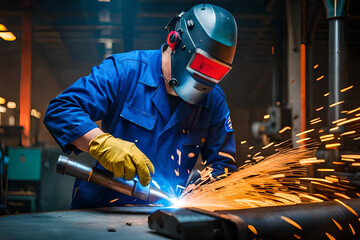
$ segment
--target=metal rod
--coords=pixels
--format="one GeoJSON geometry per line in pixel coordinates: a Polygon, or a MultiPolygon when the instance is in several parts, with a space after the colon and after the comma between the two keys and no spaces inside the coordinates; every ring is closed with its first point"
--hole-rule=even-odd
{"type": "Polygon", "coordinates": [[[90,182],[103,186],[124,194],[130,196],[147,201],[152,202],[161,203],[165,205],[171,205],[171,200],[164,192],[149,185],[145,187],[141,185],[138,181],[134,180],[125,180],[121,178],[115,178],[112,173],[103,171],[95,167],[90,167],[79,163],[65,156],[59,155],[56,171],[57,172],[64,175],[65,174],[90,182]]]}

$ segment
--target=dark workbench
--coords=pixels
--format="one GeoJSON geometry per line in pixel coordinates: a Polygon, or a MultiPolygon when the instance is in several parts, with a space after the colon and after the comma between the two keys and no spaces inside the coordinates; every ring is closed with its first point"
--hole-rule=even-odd
{"type": "Polygon", "coordinates": [[[144,207],[132,206],[130,207],[124,207],[104,208],[80,210],[74,210],[38,213],[14,215],[0,217],[0,239],[57,239],[143,239],[168,239],[158,235],[148,228],[148,216],[159,208],[153,207],[144,207]]]}

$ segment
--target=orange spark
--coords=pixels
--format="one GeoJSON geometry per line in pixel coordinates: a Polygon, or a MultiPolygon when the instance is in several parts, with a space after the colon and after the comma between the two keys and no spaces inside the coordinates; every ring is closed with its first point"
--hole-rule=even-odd
{"type": "Polygon", "coordinates": [[[316,64],[312,67],[315,69],[319,67],[319,64],[316,64]]]}
{"type": "Polygon", "coordinates": [[[324,107],[320,107],[315,110],[317,111],[322,111],[320,110],[324,109],[324,107]]]}
{"type": "Polygon", "coordinates": [[[345,199],[351,199],[351,198],[344,194],[338,193],[334,193],[334,195],[336,195],[345,199]]]}
{"type": "Polygon", "coordinates": [[[343,158],[347,158],[356,159],[360,159],[360,155],[352,155],[344,154],[340,156],[343,158]]]}
{"type": "Polygon", "coordinates": [[[341,226],[337,221],[332,218],[332,220],[338,228],[341,232],[343,230],[341,226]]]}
{"type": "Polygon", "coordinates": [[[300,230],[302,230],[301,226],[297,223],[291,219],[284,216],[281,216],[281,218],[287,222],[300,230]]]}
{"type": "Polygon", "coordinates": [[[316,129],[311,129],[303,132],[301,132],[295,135],[298,136],[303,135],[311,132],[315,130],[316,129]]]}
{"type": "Polygon", "coordinates": [[[353,235],[355,235],[355,231],[351,224],[349,222],[349,226],[351,230],[353,235]]]}
{"type": "Polygon", "coordinates": [[[339,203],[345,207],[346,208],[352,213],[356,216],[358,217],[358,215],[355,211],[353,208],[352,210],[352,208],[341,201],[337,199],[335,199],[333,200],[339,203]]]}
{"type": "Polygon", "coordinates": [[[319,163],[323,163],[326,161],[323,159],[317,159],[315,156],[314,158],[302,159],[298,162],[301,164],[312,164],[319,163]]]}
{"type": "Polygon", "coordinates": [[[312,125],[322,122],[322,120],[318,120],[318,121],[311,122],[310,125],[312,125]]]}
{"type": "Polygon", "coordinates": [[[291,127],[289,126],[287,126],[285,127],[280,130],[279,131],[280,134],[286,131],[287,130],[291,130],[291,127]]]}
{"type": "Polygon", "coordinates": [[[334,121],[332,121],[332,124],[336,124],[340,122],[344,121],[348,118],[342,118],[334,121]]]}
{"type": "Polygon", "coordinates": [[[334,134],[328,134],[320,136],[320,139],[332,137],[334,137],[334,134]]]}
{"type": "Polygon", "coordinates": [[[340,136],[349,135],[356,133],[356,131],[352,130],[354,131],[343,132],[345,133],[340,134],[340,136]]]}
{"type": "Polygon", "coordinates": [[[330,128],[329,131],[331,132],[339,129],[339,127],[332,127],[334,128],[330,128]]]}
{"type": "Polygon", "coordinates": [[[318,81],[319,81],[324,78],[324,75],[322,75],[315,80],[318,81]]]}
{"type": "Polygon", "coordinates": [[[311,122],[320,120],[320,117],[316,118],[315,118],[309,121],[311,122]]]}
{"type": "Polygon", "coordinates": [[[269,119],[271,117],[269,116],[271,115],[267,114],[262,117],[265,119],[269,119]]]}
{"type": "Polygon", "coordinates": [[[324,146],[328,149],[332,148],[336,148],[342,145],[340,144],[342,143],[333,143],[331,144],[327,144],[324,146]]]}
{"type": "Polygon", "coordinates": [[[322,172],[332,172],[336,170],[332,169],[317,169],[317,171],[322,172]]]}
{"type": "Polygon", "coordinates": [[[345,102],[344,101],[340,101],[335,103],[334,103],[330,105],[329,106],[329,107],[333,107],[341,104],[345,102]]]}
{"type": "Polygon", "coordinates": [[[334,137],[330,137],[328,138],[324,138],[320,139],[322,143],[323,142],[334,140],[334,137]]]}
{"type": "Polygon", "coordinates": [[[88,183],[90,181],[93,171],[92,169],[91,172],[89,174],[88,179],[88,183]]]}
{"type": "Polygon", "coordinates": [[[325,176],[325,179],[330,181],[334,183],[337,183],[339,180],[335,177],[325,176]]]}
{"type": "Polygon", "coordinates": [[[355,162],[355,160],[353,159],[348,158],[344,158],[342,157],[341,159],[342,161],[355,162]]]}
{"type": "Polygon", "coordinates": [[[312,138],[306,138],[302,139],[295,142],[298,143],[304,142],[311,139],[312,138]]]}
{"type": "Polygon", "coordinates": [[[346,124],[352,122],[360,120],[360,117],[355,117],[357,118],[352,118],[350,119],[337,124],[338,126],[346,124]]]}
{"type": "Polygon", "coordinates": [[[346,113],[349,114],[356,112],[360,110],[360,107],[357,108],[349,111],[346,113]]]}
{"type": "Polygon", "coordinates": [[[257,153],[252,156],[255,157],[261,154],[261,152],[257,152],[257,153]]]}
{"type": "Polygon", "coordinates": [[[328,240],[336,240],[333,236],[326,232],[325,231],[326,236],[330,239],[328,240]]]}
{"type": "Polygon", "coordinates": [[[223,152],[218,152],[218,155],[229,158],[233,161],[236,162],[233,156],[227,153],[223,152]]]}
{"type": "MultiPolygon", "coordinates": [[[[313,201],[318,202],[323,202],[323,200],[319,198],[306,194],[304,194],[300,193],[299,196],[302,197],[307,198],[313,201]]],[[[306,187],[305,190],[307,189],[306,187]]]]}
{"type": "Polygon", "coordinates": [[[273,145],[275,143],[273,142],[261,148],[264,149],[265,149],[273,145]]]}
{"type": "Polygon", "coordinates": [[[293,236],[297,239],[301,239],[301,236],[297,235],[298,234],[293,234],[293,236]]]}
{"type": "Polygon", "coordinates": [[[330,95],[330,92],[327,93],[322,96],[326,96],[325,97],[330,95]]]}
{"type": "Polygon", "coordinates": [[[300,180],[310,180],[311,182],[311,180],[323,182],[332,184],[333,182],[332,181],[320,178],[311,178],[303,177],[305,178],[300,178],[300,180]]]}
{"type": "Polygon", "coordinates": [[[248,229],[256,235],[257,235],[257,231],[255,227],[251,225],[248,225],[248,229]]]}
{"type": "Polygon", "coordinates": [[[241,141],[241,144],[244,144],[248,141],[241,141]]]}
{"type": "Polygon", "coordinates": [[[109,202],[112,203],[119,200],[119,198],[115,198],[117,199],[110,200],[109,202]]]}
{"type": "Polygon", "coordinates": [[[353,85],[350,86],[342,89],[339,91],[343,92],[347,91],[353,88],[353,85]]]}

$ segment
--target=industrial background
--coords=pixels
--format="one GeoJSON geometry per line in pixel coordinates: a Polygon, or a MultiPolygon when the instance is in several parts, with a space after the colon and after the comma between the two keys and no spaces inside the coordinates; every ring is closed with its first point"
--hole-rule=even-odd
{"type": "MultiPolygon", "coordinates": [[[[8,208],[14,213],[69,209],[73,178],[59,175],[55,171],[56,161],[61,151],[41,121],[49,101],[79,78],[90,73],[91,67],[100,64],[103,59],[112,54],[141,49],[159,49],[165,42],[167,33],[164,27],[175,14],[185,11],[203,1],[191,0],[52,0],[2,0],[0,10],[0,130],[2,154],[14,158],[27,156],[26,174],[19,174],[18,170],[25,166],[8,166],[9,191],[8,208]]],[[[355,109],[360,103],[360,0],[337,1],[342,4],[335,13],[330,1],[314,0],[210,0],[206,2],[223,7],[234,15],[238,26],[238,42],[233,68],[220,85],[226,94],[236,138],[238,161],[244,164],[251,149],[255,150],[273,141],[282,141],[292,137],[295,146],[295,135],[309,128],[319,116],[323,121],[316,126],[316,130],[327,129],[329,121],[337,120],[328,104],[344,101],[336,111],[355,109]],[[340,50],[344,57],[342,62],[334,65],[330,60],[334,54],[330,42],[343,37],[345,42],[340,50]],[[330,21],[334,16],[344,22],[344,28],[329,30],[330,21]],[[352,86],[344,95],[328,94],[333,89],[345,89],[352,86]],[[340,69],[340,79],[331,78],[335,67],[340,69]],[[287,128],[284,135],[278,132],[287,128]]],[[[356,152],[360,143],[355,137],[347,145],[356,152]]],[[[72,157],[76,159],[88,159],[85,153],[72,157]]]]}

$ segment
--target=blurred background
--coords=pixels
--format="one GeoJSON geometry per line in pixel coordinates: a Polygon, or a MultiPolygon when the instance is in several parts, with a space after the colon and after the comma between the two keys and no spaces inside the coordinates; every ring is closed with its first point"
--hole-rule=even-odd
{"type": "MultiPolygon", "coordinates": [[[[164,28],[170,19],[176,14],[202,2],[193,0],[53,0],[2,0],[0,10],[0,127],[2,158],[7,163],[7,180],[9,209],[13,212],[46,211],[69,208],[73,178],[55,173],[56,160],[61,151],[44,126],[42,120],[49,101],[79,78],[90,73],[92,66],[96,66],[109,55],[139,49],[159,49],[166,39],[167,33],[164,28]],[[20,160],[12,163],[11,158],[20,160]]],[[[234,15],[238,26],[238,42],[233,69],[220,84],[227,97],[236,138],[238,160],[242,164],[248,157],[249,153],[275,140],[282,141],[307,128],[310,121],[319,117],[326,118],[326,95],[329,91],[329,1],[313,0],[208,0],[207,3],[213,3],[226,9],[234,15]]],[[[358,107],[360,91],[360,0],[345,1],[344,10],[345,27],[342,33],[345,37],[346,68],[341,87],[353,86],[346,98],[344,110],[358,107]]],[[[89,159],[84,153],[72,158],[89,159]]]]}

